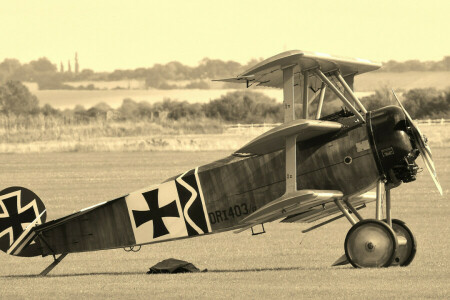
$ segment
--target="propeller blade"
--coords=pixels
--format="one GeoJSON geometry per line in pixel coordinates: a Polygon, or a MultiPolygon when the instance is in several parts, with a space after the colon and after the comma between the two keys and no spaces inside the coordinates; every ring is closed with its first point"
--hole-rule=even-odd
{"type": "Polygon", "coordinates": [[[425,164],[436,186],[441,196],[443,195],[442,187],[441,186],[438,180],[434,165],[432,158],[428,154],[427,152],[422,153],[422,151],[421,150],[422,157],[425,164]]]}
{"type": "Polygon", "coordinates": [[[442,188],[438,180],[436,172],[435,166],[432,159],[431,148],[427,144],[423,137],[422,133],[414,122],[409,114],[403,106],[393,89],[392,90],[393,94],[397,102],[402,109],[411,127],[414,139],[415,139],[417,147],[422,156],[424,162],[438,190],[441,196],[443,195],[442,188]]]}

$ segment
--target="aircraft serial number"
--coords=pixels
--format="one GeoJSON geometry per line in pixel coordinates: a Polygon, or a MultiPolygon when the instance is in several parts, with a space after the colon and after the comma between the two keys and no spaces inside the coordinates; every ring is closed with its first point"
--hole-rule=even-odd
{"type": "Polygon", "coordinates": [[[253,207],[249,208],[246,203],[243,203],[239,205],[235,205],[224,210],[219,210],[212,212],[209,213],[210,224],[214,224],[222,222],[223,222],[243,216],[247,215],[256,210],[256,207],[253,207]]]}

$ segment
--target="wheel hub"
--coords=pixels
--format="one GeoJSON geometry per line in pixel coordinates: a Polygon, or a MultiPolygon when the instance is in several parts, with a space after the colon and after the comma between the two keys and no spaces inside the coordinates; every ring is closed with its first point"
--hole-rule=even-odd
{"type": "Polygon", "coordinates": [[[374,251],[375,246],[374,246],[372,242],[368,242],[367,244],[366,242],[366,249],[371,252],[374,251]]]}

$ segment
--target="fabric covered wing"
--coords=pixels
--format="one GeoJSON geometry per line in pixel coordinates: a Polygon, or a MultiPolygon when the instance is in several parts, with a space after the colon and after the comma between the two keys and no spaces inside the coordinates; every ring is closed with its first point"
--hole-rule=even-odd
{"type": "Polygon", "coordinates": [[[241,232],[255,225],[273,221],[280,218],[295,214],[300,211],[332,201],[337,198],[342,198],[342,192],[333,190],[298,190],[297,192],[283,195],[282,197],[272,201],[254,212],[240,222],[244,227],[236,232],[237,233],[241,232]]]}
{"type": "Polygon", "coordinates": [[[297,141],[304,141],[324,134],[336,132],[342,128],[342,124],[336,122],[313,120],[298,119],[282,124],[259,136],[235,152],[237,154],[253,154],[262,155],[283,149],[285,146],[285,138],[297,134],[297,141]]]}
{"type": "MultiPolygon", "coordinates": [[[[319,67],[324,74],[339,70],[343,77],[359,74],[375,70],[381,67],[381,64],[367,60],[358,58],[348,58],[316,52],[311,52],[296,50],[284,52],[269,58],[254,66],[235,78],[221,79],[217,81],[257,83],[259,85],[278,88],[283,88],[283,68],[294,65],[294,74],[298,74],[302,71],[319,67]]],[[[295,84],[298,84],[299,76],[295,76],[296,80],[295,84]]]]}
{"type": "MultiPolygon", "coordinates": [[[[340,212],[339,208],[333,202],[317,205],[291,215],[285,218],[282,222],[293,223],[293,222],[302,223],[310,223],[327,217],[340,212]]],[[[376,200],[376,196],[374,192],[369,192],[349,199],[349,201],[354,207],[358,207],[364,204],[372,202],[376,200]]]]}

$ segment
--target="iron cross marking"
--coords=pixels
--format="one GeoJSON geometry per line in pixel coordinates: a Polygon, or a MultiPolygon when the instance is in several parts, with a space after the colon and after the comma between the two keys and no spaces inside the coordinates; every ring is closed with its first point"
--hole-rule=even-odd
{"type": "Polygon", "coordinates": [[[12,241],[16,240],[20,235],[23,232],[22,223],[30,223],[35,220],[36,216],[33,207],[31,207],[24,211],[18,214],[18,201],[19,201],[17,196],[13,196],[2,200],[6,209],[4,213],[8,215],[8,216],[0,218],[0,233],[9,228],[12,228],[13,236],[12,241]]]}
{"type": "Polygon", "coordinates": [[[158,189],[156,189],[151,191],[143,193],[144,199],[145,199],[150,210],[146,211],[142,211],[132,210],[135,222],[136,228],[145,223],[149,221],[153,221],[153,238],[157,238],[164,235],[169,234],[169,232],[166,227],[163,221],[163,218],[168,217],[180,217],[178,212],[178,208],[175,200],[168,204],[162,207],[159,207],[158,202],[158,189]]]}

